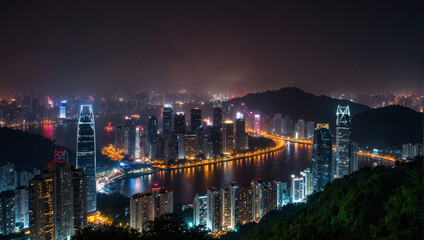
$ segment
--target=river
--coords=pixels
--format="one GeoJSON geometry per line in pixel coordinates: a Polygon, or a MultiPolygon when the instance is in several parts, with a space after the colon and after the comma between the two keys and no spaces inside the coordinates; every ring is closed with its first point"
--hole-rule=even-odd
{"type": "MultiPolygon", "coordinates": [[[[112,184],[111,188],[115,191],[127,196],[131,196],[136,193],[147,191],[155,183],[174,191],[174,202],[184,204],[192,202],[196,193],[205,193],[207,188],[214,186],[216,187],[236,181],[242,186],[249,186],[251,180],[255,178],[260,178],[266,181],[270,181],[279,178],[289,183],[291,174],[299,175],[302,170],[311,167],[312,145],[296,143],[289,143],[285,148],[277,151],[256,156],[227,162],[223,162],[209,165],[180,169],[160,171],[150,175],[138,177],[122,179],[112,184]]],[[[45,126],[35,127],[29,127],[27,130],[33,133],[40,134],[50,139],[55,140],[58,144],[75,150],[77,122],[71,123],[45,126]]],[[[104,117],[100,118],[96,118],[96,134],[97,148],[99,149],[113,142],[113,132],[108,132],[103,129],[110,121],[112,126],[122,124],[122,118],[118,117],[104,117]]],[[[383,161],[359,157],[359,167],[370,166],[375,166],[379,164],[390,164],[383,161]]]]}

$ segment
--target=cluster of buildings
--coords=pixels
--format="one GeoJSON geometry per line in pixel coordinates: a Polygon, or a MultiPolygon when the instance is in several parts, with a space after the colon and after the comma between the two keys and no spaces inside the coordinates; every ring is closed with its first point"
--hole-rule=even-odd
{"type": "Polygon", "coordinates": [[[43,171],[35,169],[31,172],[21,171],[15,171],[13,163],[0,167],[0,234],[8,234],[18,231],[29,229],[30,239],[35,240],[44,239],[65,240],[70,239],[76,230],[86,228],[88,214],[96,212],[96,167],[94,117],[91,105],[81,105],[80,109],[77,136],[77,169],[69,163],[66,151],[55,151],[54,161],[48,163],[48,169],[43,171]]]}
{"type": "Polygon", "coordinates": [[[419,156],[423,156],[423,145],[418,143],[412,144],[413,143],[402,144],[402,159],[405,160],[413,160],[415,157],[419,156]]]}
{"type": "Polygon", "coordinates": [[[159,126],[160,119],[154,115],[150,116],[145,127],[137,124],[137,116],[127,117],[125,121],[125,127],[117,126],[115,129],[115,147],[119,149],[124,149],[124,153],[136,159],[144,158],[168,161],[178,159],[189,159],[187,160],[217,158],[226,155],[230,155],[234,152],[244,151],[248,149],[248,136],[246,132],[246,120],[241,113],[237,114],[234,119],[223,120],[223,116],[222,103],[220,98],[215,98],[213,102],[213,121],[211,122],[207,119],[202,119],[202,108],[192,108],[190,111],[189,122],[184,112],[174,112],[172,105],[168,104],[163,105],[162,114],[162,127],[159,126]]]}

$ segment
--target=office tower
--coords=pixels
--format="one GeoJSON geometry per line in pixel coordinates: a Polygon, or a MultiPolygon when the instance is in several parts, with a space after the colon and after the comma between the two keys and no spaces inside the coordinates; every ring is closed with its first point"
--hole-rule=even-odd
{"type": "Polygon", "coordinates": [[[173,110],[172,105],[168,104],[164,104],[163,111],[163,133],[164,137],[168,134],[172,134],[172,118],[173,110]]]}
{"type": "Polygon", "coordinates": [[[17,184],[17,174],[14,168],[14,164],[7,164],[1,167],[0,168],[0,192],[8,190],[14,190],[17,184]]]}
{"type": "Polygon", "coordinates": [[[351,173],[357,171],[358,169],[358,144],[354,142],[351,142],[351,147],[350,152],[351,156],[350,161],[350,169],[351,173]]]}
{"type": "Polygon", "coordinates": [[[0,193],[0,234],[9,234],[13,232],[15,228],[15,193],[11,190],[7,190],[0,193]]]}
{"type": "Polygon", "coordinates": [[[130,200],[130,227],[135,229],[141,232],[147,230],[147,222],[152,221],[164,214],[173,213],[173,192],[164,188],[154,186],[149,192],[139,193],[132,196],[130,200]]]}
{"type": "Polygon", "coordinates": [[[194,159],[198,153],[198,141],[197,136],[195,132],[185,133],[184,145],[185,147],[185,157],[189,159],[194,159]]]}
{"type": "Polygon", "coordinates": [[[77,168],[81,168],[87,176],[87,211],[90,213],[94,213],[96,210],[96,153],[95,126],[93,110],[91,105],[81,105],[80,109],[77,134],[77,153],[76,162],[77,168]]]}
{"type": "Polygon", "coordinates": [[[125,119],[124,135],[123,141],[124,145],[123,146],[124,150],[124,154],[134,157],[135,145],[135,139],[136,123],[136,119],[135,118],[126,116],[125,119]]]}
{"type": "Polygon", "coordinates": [[[331,181],[332,177],[333,170],[332,151],[332,135],[329,129],[329,124],[317,124],[317,127],[315,128],[313,145],[312,154],[312,182],[314,191],[321,191],[326,184],[331,181]]]}
{"type": "Polygon", "coordinates": [[[305,135],[305,121],[303,119],[299,119],[297,122],[296,135],[296,139],[304,139],[305,135]]]}
{"type": "Polygon", "coordinates": [[[407,160],[413,160],[415,157],[424,155],[423,154],[423,145],[418,143],[415,144],[409,143],[402,145],[402,159],[407,160]]]}
{"type": "Polygon", "coordinates": [[[306,197],[312,194],[313,192],[312,177],[312,173],[310,169],[311,168],[307,168],[307,169],[299,173],[303,176],[304,180],[304,196],[306,197]]]}
{"type": "Polygon", "coordinates": [[[261,123],[260,125],[261,121],[260,116],[259,114],[255,114],[254,117],[254,130],[255,132],[259,132],[261,129],[261,123]]]}
{"type": "Polygon", "coordinates": [[[145,146],[145,148],[146,154],[149,159],[153,159],[157,157],[158,147],[159,143],[158,130],[158,118],[154,115],[149,117],[148,121],[147,134],[147,140],[145,146]]]}
{"type": "Polygon", "coordinates": [[[311,139],[313,139],[314,129],[314,122],[310,121],[308,121],[305,126],[306,134],[306,138],[310,140],[311,139]]]}
{"type": "Polygon", "coordinates": [[[245,120],[241,117],[242,118],[237,118],[236,121],[235,126],[236,124],[235,143],[235,149],[239,151],[242,150],[246,150],[247,148],[246,149],[247,142],[246,144],[247,136],[245,129],[245,120]]]}
{"type": "Polygon", "coordinates": [[[232,229],[231,212],[231,189],[229,185],[223,185],[220,189],[220,197],[222,205],[221,204],[222,227],[222,231],[224,231],[232,229]]]}
{"type": "Polygon", "coordinates": [[[123,149],[123,133],[122,128],[121,126],[117,126],[114,130],[114,144],[115,148],[119,149],[123,149]]]}
{"type": "Polygon", "coordinates": [[[16,191],[15,197],[16,195],[15,204],[15,224],[21,229],[25,229],[29,227],[29,194],[28,187],[24,186],[20,186],[16,188],[15,193],[16,191]]]}
{"type": "Polygon", "coordinates": [[[199,152],[205,155],[206,158],[209,159],[213,157],[213,151],[212,132],[213,127],[209,125],[209,126],[205,124],[198,128],[198,136],[199,152]]]}
{"type": "Polygon", "coordinates": [[[291,136],[292,134],[292,127],[293,123],[292,119],[288,116],[286,115],[284,119],[283,118],[283,123],[282,130],[283,128],[282,134],[285,135],[291,136]]]}
{"type": "Polygon", "coordinates": [[[274,180],[273,182],[276,193],[276,201],[277,209],[279,209],[286,205],[290,202],[290,194],[287,187],[287,183],[280,180],[274,180]]]}
{"type": "Polygon", "coordinates": [[[214,157],[218,157],[221,155],[222,151],[222,133],[223,129],[222,110],[222,103],[220,98],[215,97],[213,103],[213,126],[211,135],[212,139],[213,147],[213,153],[214,157]]]}
{"type": "Polygon", "coordinates": [[[291,201],[295,203],[304,201],[305,198],[304,193],[305,192],[304,187],[304,178],[302,177],[298,177],[294,175],[291,175],[291,201]]]}
{"type": "Polygon", "coordinates": [[[177,112],[174,116],[174,142],[175,154],[179,159],[183,159],[185,156],[185,152],[184,154],[185,149],[184,140],[186,131],[186,127],[185,116],[184,112],[177,112]]]}
{"type": "Polygon", "coordinates": [[[29,212],[30,218],[29,222],[30,232],[30,238],[35,240],[42,239],[69,239],[73,234],[75,229],[81,229],[87,226],[87,177],[81,169],[75,169],[71,164],[59,161],[49,162],[48,170],[44,171],[39,175],[30,181],[29,192],[29,212]],[[75,223],[79,224],[76,227],[75,223]]]}
{"type": "Polygon", "coordinates": [[[59,109],[59,118],[62,119],[66,119],[66,105],[67,101],[65,100],[61,101],[61,103],[59,109]]]}
{"type": "Polygon", "coordinates": [[[201,109],[199,108],[194,108],[192,109],[191,110],[191,129],[190,127],[191,132],[196,132],[197,128],[199,128],[200,127],[202,123],[201,116],[201,109]]]}
{"type": "Polygon", "coordinates": [[[193,225],[196,226],[202,225],[202,226],[206,227],[207,223],[208,199],[206,194],[196,194],[194,199],[193,206],[193,225]]]}
{"type": "Polygon", "coordinates": [[[222,202],[220,196],[220,191],[213,187],[207,189],[208,206],[207,207],[208,211],[207,212],[207,228],[212,232],[220,232],[222,229],[222,213],[221,215],[222,202]]]}
{"type": "Polygon", "coordinates": [[[271,133],[274,134],[280,135],[281,134],[282,124],[281,126],[282,115],[281,113],[277,113],[273,116],[272,121],[272,126],[271,133]]]}
{"type": "Polygon", "coordinates": [[[234,150],[234,122],[230,120],[226,120],[224,123],[224,151],[230,153],[232,153],[234,150]]]}
{"type": "Polygon", "coordinates": [[[351,123],[349,106],[344,107],[342,106],[337,106],[336,131],[336,174],[337,178],[342,178],[342,177],[351,173],[350,166],[350,159],[351,155],[350,152],[351,136],[350,138],[351,132],[351,123]]]}

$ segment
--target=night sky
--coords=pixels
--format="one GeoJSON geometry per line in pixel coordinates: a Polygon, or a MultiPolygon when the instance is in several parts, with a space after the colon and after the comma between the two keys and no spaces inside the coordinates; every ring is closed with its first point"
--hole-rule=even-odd
{"type": "Polygon", "coordinates": [[[225,90],[241,92],[277,89],[287,86],[291,80],[300,88],[318,94],[330,93],[337,90],[342,92],[412,90],[419,93],[424,92],[423,55],[423,4],[421,0],[375,1],[318,1],[191,1],[58,1],[0,1],[0,96],[20,92],[35,91],[45,93],[80,93],[129,92],[144,90],[172,90],[184,88],[190,90],[225,90]]]}

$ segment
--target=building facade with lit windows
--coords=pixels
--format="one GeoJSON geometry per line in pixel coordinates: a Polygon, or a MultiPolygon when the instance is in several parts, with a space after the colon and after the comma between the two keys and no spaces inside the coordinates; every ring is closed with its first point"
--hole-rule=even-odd
{"type": "Polygon", "coordinates": [[[87,210],[89,213],[93,213],[97,211],[96,172],[96,148],[95,125],[95,119],[92,107],[92,105],[81,105],[80,108],[78,125],[77,136],[77,151],[76,162],[77,168],[81,168],[87,176],[87,210]]]}
{"type": "Polygon", "coordinates": [[[7,190],[0,193],[0,234],[8,234],[12,233],[15,229],[15,216],[16,212],[15,203],[15,192],[11,190],[7,190]]]}
{"type": "Polygon", "coordinates": [[[222,153],[223,146],[222,141],[223,124],[222,103],[221,98],[219,97],[215,97],[213,101],[213,126],[212,128],[211,137],[213,145],[213,156],[216,157],[220,156],[222,153]]]}
{"type": "Polygon", "coordinates": [[[196,194],[196,195],[193,202],[193,222],[194,226],[198,226],[201,225],[205,227],[207,226],[207,221],[208,203],[208,199],[206,194],[196,194]]]}
{"type": "Polygon", "coordinates": [[[291,175],[291,201],[295,203],[302,202],[305,200],[304,189],[304,178],[293,175],[291,175]]]}
{"type": "Polygon", "coordinates": [[[336,174],[337,178],[341,178],[346,175],[349,175],[352,171],[350,168],[351,162],[350,164],[351,156],[351,126],[350,111],[349,106],[338,106],[336,116],[336,174]]]}
{"type": "Polygon", "coordinates": [[[130,227],[135,229],[141,232],[148,230],[147,225],[147,221],[152,221],[158,218],[162,215],[170,213],[173,213],[173,191],[168,190],[161,187],[155,186],[148,192],[140,193],[133,195],[130,199],[130,227]]]}
{"type": "Polygon", "coordinates": [[[68,239],[73,235],[75,230],[82,229],[87,226],[87,177],[81,169],[75,169],[71,164],[60,161],[49,162],[48,170],[44,171],[33,179],[30,180],[29,193],[29,217],[30,238],[35,240],[42,239],[58,239],[63,240],[68,239]]]}
{"type": "Polygon", "coordinates": [[[234,150],[234,122],[230,120],[226,120],[224,123],[224,151],[230,153],[232,153],[234,150]]]}
{"type": "Polygon", "coordinates": [[[333,179],[333,162],[332,139],[332,135],[329,129],[329,124],[317,124],[317,127],[315,128],[313,145],[312,150],[312,183],[314,191],[318,191],[322,190],[325,185],[333,179]]]}
{"type": "Polygon", "coordinates": [[[207,210],[208,208],[207,217],[207,228],[212,232],[218,232],[222,231],[222,210],[221,212],[222,204],[221,195],[219,190],[213,187],[207,189],[207,199],[208,203],[207,210]]]}

